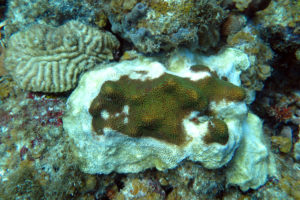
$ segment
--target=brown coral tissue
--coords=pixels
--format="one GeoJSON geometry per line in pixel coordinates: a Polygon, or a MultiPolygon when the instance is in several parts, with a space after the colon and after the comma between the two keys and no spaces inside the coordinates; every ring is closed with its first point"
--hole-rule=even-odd
{"type": "Polygon", "coordinates": [[[234,34],[241,30],[246,24],[246,17],[241,14],[230,14],[227,18],[222,25],[221,34],[226,37],[230,35],[234,34]]]}

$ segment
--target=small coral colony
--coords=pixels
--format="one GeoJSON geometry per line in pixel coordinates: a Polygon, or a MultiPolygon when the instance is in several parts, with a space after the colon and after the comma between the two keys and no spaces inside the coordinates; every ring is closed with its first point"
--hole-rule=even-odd
{"type": "Polygon", "coordinates": [[[183,0],[61,0],[0,0],[1,55],[0,60],[0,199],[129,199],[263,199],[300,199],[300,89],[298,84],[300,75],[299,1],[285,0],[201,0],[197,1],[183,0]]]}

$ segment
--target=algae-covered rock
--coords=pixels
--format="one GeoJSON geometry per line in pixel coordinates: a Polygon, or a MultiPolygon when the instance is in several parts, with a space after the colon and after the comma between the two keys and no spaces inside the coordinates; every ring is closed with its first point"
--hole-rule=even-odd
{"type": "Polygon", "coordinates": [[[290,138],[282,136],[272,136],[271,141],[272,139],[272,143],[274,143],[274,145],[279,147],[280,152],[285,153],[289,153],[291,150],[292,146],[292,142],[290,138]]]}
{"type": "Polygon", "coordinates": [[[112,31],[116,34],[132,44],[139,52],[148,53],[153,53],[161,51],[168,51],[178,47],[179,46],[187,46],[207,50],[212,47],[216,47],[219,41],[220,37],[219,31],[221,24],[225,17],[226,13],[215,0],[206,1],[206,0],[193,1],[185,0],[178,1],[170,0],[157,0],[147,1],[143,0],[139,1],[133,0],[127,1],[113,0],[104,5],[105,9],[104,9],[112,26],[112,31]]]}

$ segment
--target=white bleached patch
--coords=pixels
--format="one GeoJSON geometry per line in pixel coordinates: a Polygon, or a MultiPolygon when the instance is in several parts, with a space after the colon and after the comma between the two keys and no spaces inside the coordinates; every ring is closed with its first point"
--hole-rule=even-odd
{"type": "Polygon", "coordinates": [[[104,110],[102,110],[101,113],[101,117],[105,120],[109,119],[110,115],[108,111],[104,110]]]}
{"type": "Polygon", "coordinates": [[[234,118],[238,117],[242,115],[246,115],[248,111],[248,109],[245,103],[243,102],[236,102],[228,101],[224,99],[224,100],[221,101],[217,103],[215,101],[211,101],[209,106],[212,111],[216,113],[216,117],[221,118],[221,119],[231,117],[229,118],[234,118]]]}
{"type": "Polygon", "coordinates": [[[122,112],[127,115],[129,115],[129,106],[127,105],[126,104],[123,108],[122,112]]]}
{"type": "MultiPolygon", "coordinates": [[[[225,77],[229,80],[228,81],[238,86],[242,85],[241,84],[240,77],[241,72],[247,70],[250,66],[250,61],[246,53],[238,49],[232,48],[227,48],[214,55],[207,56],[185,49],[181,49],[174,51],[168,61],[168,69],[179,74],[186,73],[186,70],[190,68],[190,66],[199,64],[207,66],[211,70],[217,73],[217,75],[220,77],[218,78],[225,77]]],[[[191,74],[195,73],[196,72],[191,72],[191,74]]]]}
{"type": "Polygon", "coordinates": [[[202,138],[208,131],[208,121],[200,123],[197,123],[199,124],[193,122],[188,119],[184,119],[183,121],[183,125],[186,133],[187,133],[187,135],[193,138],[200,137],[202,138]]]}
{"type": "Polygon", "coordinates": [[[198,58],[201,63],[207,66],[213,71],[217,73],[219,77],[225,77],[229,80],[228,81],[238,86],[241,86],[240,77],[241,72],[246,70],[250,66],[250,62],[248,56],[242,51],[237,49],[231,48],[227,48],[216,55],[208,56],[199,56],[198,58]]]}

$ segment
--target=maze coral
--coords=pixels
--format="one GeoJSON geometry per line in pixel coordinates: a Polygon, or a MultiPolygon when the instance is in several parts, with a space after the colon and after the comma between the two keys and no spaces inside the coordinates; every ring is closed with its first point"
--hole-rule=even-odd
{"type": "Polygon", "coordinates": [[[78,21],[71,21],[59,27],[55,27],[43,25],[35,25],[28,28],[27,30],[19,32],[10,37],[6,53],[5,64],[6,69],[10,72],[14,79],[19,85],[23,89],[31,91],[50,92],[62,92],[67,91],[75,87],[78,79],[81,73],[90,68],[94,67],[97,63],[113,59],[113,52],[119,48],[119,42],[116,37],[109,32],[101,31],[94,27],[86,25],[78,21]]]}

